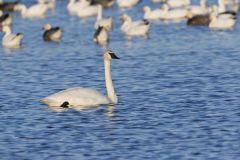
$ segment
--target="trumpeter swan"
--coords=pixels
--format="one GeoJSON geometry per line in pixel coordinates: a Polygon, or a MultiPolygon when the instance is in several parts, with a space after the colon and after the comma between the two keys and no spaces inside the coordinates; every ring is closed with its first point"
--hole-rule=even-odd
{"type": "Polygon", "coordinates": [[[74,107],[80,107],[84,106],[86,107],[102,105],[107,104],[113,104],[111,105],[117,104],[118,100],[117,96],[114,89],[111,75],[110,66],[110,61],[113,59],[119,59],[112,51],[108,50],[103,54],[105,73],[105,81],[107,92],[107,97],[96,90],[91,88],[84,88],[80,87],[72,88],[58,92],[43,99],[40,101],[42,102],[49,105],[49,106],[56,107],[64,106],[68,105],[74,107]]]}
{"type": "Polygon", "coordinates": [[[23,38],[23,34],[19,33],[15,34],[11,33],[11,28],[8,26],[3,26],[2,31],[5,33],[2,39],[2,45],[8,48],[18,48],[22,45],[21,44],[23,38]]]}
{"type": "Polygon", "coordinates": [[[60,41],[62,36],[62,32],[63,30],[59,27],[53,27],[49,24],[45,24],[43,27],[43,28],[45,31],[43,35],[43,39],[46,41],[60,41]]]}
{"type": "Polygon", "coordinates": [[[99,4],[98,9],[97,19],[94,26],[96,30],[98,27],[98,26],[102,26],[103,27],[109,31],[113,28],[112,27],[113,22],[112,17],[106,18],[103,19],[102,16],[102,6],[100,5],[99,4]]]}
{"type": "Polygon", "coordinates": [[[125,14],[120,17],[120,18],[123,22],[122,26],[121,27],[122,32],[126,35],[129,36],[145,36],[148,32],[150,28],[150,24],[147,20],[133,21],[132,21],[131,17],[126,14],[125,14]]]}

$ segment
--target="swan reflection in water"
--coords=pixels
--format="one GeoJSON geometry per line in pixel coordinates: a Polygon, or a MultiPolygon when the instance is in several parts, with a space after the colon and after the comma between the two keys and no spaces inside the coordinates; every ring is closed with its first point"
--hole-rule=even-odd
{"type": "MultiPolygon", "coordinates": [[[[70,108],[72,107],[67,108],[61,107],[55,107],[47,106],[47,107],[43,109],[55,112],[62,112],[67,111],[71,109],[75,110],[80,112],[87,111],[94,109],[96,109],[101,107],[103,106],[99,106],[83,107],[85,106],[76,107],[70,108]]],[[[105,114],[109,119],[113,119],[115,116],[115,112],[114,114],[115,109],[115,105],[108,105],[106,108],[105,114]]]]}

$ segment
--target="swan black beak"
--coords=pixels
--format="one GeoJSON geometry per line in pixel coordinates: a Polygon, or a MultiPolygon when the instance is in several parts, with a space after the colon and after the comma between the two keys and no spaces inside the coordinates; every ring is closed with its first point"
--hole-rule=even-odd
{"type": "Polygon", "coordinates": [[[115,55],[116,54],[112,52],[108,54],[110,55],[112,59],[121,59],[115,55]]]}

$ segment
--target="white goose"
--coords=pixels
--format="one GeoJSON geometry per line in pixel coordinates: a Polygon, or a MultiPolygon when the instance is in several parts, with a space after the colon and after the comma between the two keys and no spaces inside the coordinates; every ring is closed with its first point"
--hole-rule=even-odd
{"type": "Polygon", "coordinates": [[[159,9],[151,10],[152,9],[148,6],[144,6],[143,10],[144,14],[144,19],[151,20],[153,20],[164,19],[166,15],[166,12],[163,8],[159,9]]]}
{"type": "Polygon", "coordinates": [[[168,3],[169,7],[174,8],[176,8],[190,5],[190,0],[167,0],[167,5],[168,3]]]}
{"type": "Polygon", "coordinates": [[[14,9],[15,11],[19,11],[21,14],[23,18],[44,18],[45,16],[46,11],[47,13],[48,8],[46,4],[36,4],[28,8],[24,5],[23,4],[19,4],[15,6],[14,9]]]}
{"type": "Polygon", "coordinates": [[[99,26],[96,31],[94,35],[94,40],[93,38],[94,42],[95,42],[101,45],[103,45],[107,44],[108,40],[108,32],[106,28],[102,26],[99,26]]]}
{"type": "Polygon", "coordinates": [[[121,30],[125,35],[130,36],[145,36],[148,32],[150,28],[150,24],[147,20],[139,21],[135,21],[133,22],[131,18],[131,17],[126,14],[125,14],[120,17],[120,18],[123,22],[122,27],[121,25],[121,30]]]}
{"type": "Polygon", "coordinates": [[[78,11],[84,9],[82,8],[86,7],[90,5],[90,2],[86,0],[83,0],[76,2],[76,0],[69,0],[69,2],[67,6],[68,12],[72,15],[77,15],[78,11]]]}
{"type": "Polygon", "coordinates": [[[114,89],[112,80],[111,76],[110,65],[110,61],[113,59],[120,59],[111,51],[109,50],[104,53],[104,58],[105,76],[105,80],[107,92],[107,97],[96,90],[91,88],[85,88],[79,87],[67,89],[54,94],[42,99],[41,102],[48,104],[49,106],[56,107],[61,107],[59,106],[66,107],[70,106],[75,107],[86,107],[102,105],[106,104],[110,104],[112,105],[117,104],[118,100],[117,96],[114,89]]]}
{"type": "Polygon", "coordinates": [[[96,30],[99,26],[105,27],[104,28],[108,30],[106,31],[110,31],[112,28],[113,22],[112,17],[107,18],[103,19],[102,16],[102,5],[99,5],[98,8],[98,12],[97,19],[94,26],[96,30]]]}
{"type": "Polygon", "coordinates": [[[117,0],[117,3],[119,7],[124,8],[130,8],[136,5],[139,1],[140,0],[117,0]]]}
{"type": "Polygon", "coordinates": [[[11,33],[11,28],[8,26],[3,26],[2,31],[5,33],[2,39],[2,44],[4,47],[11,48],[18,48],[22,45],[21,44],[23,38],[23,34],[19,33],[15,34],[11,33]]]}
{"type": "Polygon", "coordinates": [[[95,5],[89,5],[84,7],[80,10],[78,10],[77,15],[78,16],[81,18],[85,18],[93,16],[97,16],[98,12],[98,8],[99,4],[95,5]]]}
{"type": "Polygon", "coordinates": [[[200,0],[200,4],[199,6],[197,5],[192,5],[187,7],[192,15],[193,16],[198,15],[202,15],[207,14],[212,10],[209,8],[207,8],[207,0],[200,0]]]}
{"type": "Polygon", "coordinates": [[[211,14],[211,20],[209,26],[209,28],[214,29],[231,29],[235,26],[236,22],[236,16],[234,14],[228,13],[226,12],[225,14],[224,12],[219,14],[218,14],[215,9],[215,11],[211,14]]]}
{"type": "Polygon", "coordinates": [[[164,20],[181,20],[186,19],[189,14],[189,13],[188,9],[184,8],[178,8],[170,9],[168,5],[166,4],[165,3],[162,7],[165,12],[166,12],[165,15],[164,20]]]}

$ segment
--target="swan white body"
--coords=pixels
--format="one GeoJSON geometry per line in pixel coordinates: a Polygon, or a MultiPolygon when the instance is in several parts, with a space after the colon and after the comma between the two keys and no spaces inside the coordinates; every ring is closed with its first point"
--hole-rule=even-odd
{"type": "Polygon", "coordinates": [[[36,4],[28,8],[24,5],[23,4],[19,4],[15,6],[15,10],[17,11],[21,11],[20,12],[23,18],[44,18],[46,13],[48,9],[47,5],[45,4],[36,4]]]}
{"type": "Polygon", "coordinates": [[[150,10],[152,9],[148,6],[144,6],[143,10],[144,12],[144,19],[151,20],[153,20],[164,19],[166,15],[166,11],[164,9],[160,9],[150,10]]]}
{"type": "Polygon", "coordinates": [[[3,28],[3,32],[5,33],[2,39],[2,45],[8,48],[18,48],[22,45],[21,44],[23,38],[23,35],[21,34],[15,34],[11,33],[11,30],[9,26],[4,26],[3,28]]]}
{"type": "Polygon", "coordinates": [[[119,7],[124,8],[129,8],[134,6],[140,1],[138,0],[117,0],[117,3],[119,7]]]}
{"type": "Polygon", "coordinates": [[[81,0],[80,2],[76,2],[76,0],[69,0],[69,2],[67,6],[67,8],[68,10],[71,15],[77,15],[79,11],[86,7],[90,5],[90,2],[86,0],[81,0]]]}
{"type": "Polygon", "coordinates": [[[105,27],[104,28],[109,31],[113,28],[112,27],[113,22],[111,17],[103,19],[102,16],[102,5],[99,5],[98,8],[98,12],[97,19],[94,26],[96,30],[99,26],[105,27]]]}
{"type": "Polygon", "coordinates": [[[121,27],[121,30],[125,35],[130,36],[144,36],[148,33],[150,26],[151,25],[147,22],[146,24],[146,21],[135,21],[133,22],[131,18],[131,17],[127,16],[129,15],[124,14],[121,18],[123,21],[123,23],[121,27]]]}
{"type": "Polygon", "coordinates": [[[118,101],[113,85],[111,76],[110,65],[111,58],[118,59],[115,54],[110,51],[108,51],[104,53],[104,59],[105,75],[105,79],[108,97],[102,94],[96,90],[91,88],[85,88],[79,87],[67,89],[49,96],[41,100],[44,103],[48,104],[48,105],[53,107],[57,107],[61,106],[64,102],[68,102],[70,106],[74,107],[83,106],[88,107],[92,106],[96,106],[106,104],[116,104],[118,101]]]}
{"type": "Polygon", "coordinates": [[[167,3],[171,8],[174,8],[186,6],[190,5],[190,0],[168,0],[167,3]]]}

